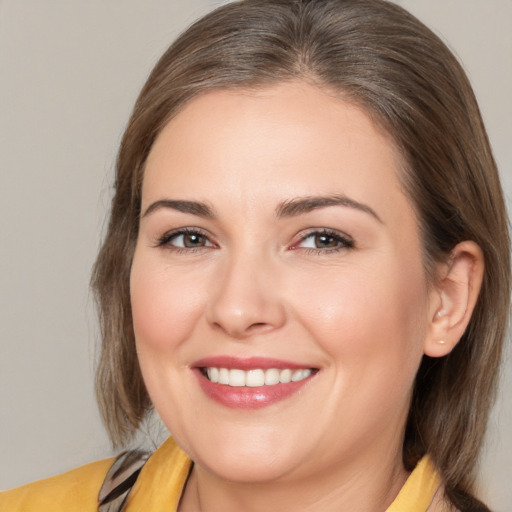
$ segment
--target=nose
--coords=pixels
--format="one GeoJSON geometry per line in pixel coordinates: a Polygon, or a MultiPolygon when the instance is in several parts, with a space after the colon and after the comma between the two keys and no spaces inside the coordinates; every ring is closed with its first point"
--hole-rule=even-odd
{"type": "Polygon", "coordinates": [[[233,338],[243,339],[255,334],[263,334],[279,328],[286,322],[286,309],[279,290],[276,277],[277,272],[269,261],[265,261],[261,255],[251,257],[246,254],[231,258],[215,278],[215,285],[212,291],[206,313],[208,323],[216,329],[220,329],[233,338]]]}

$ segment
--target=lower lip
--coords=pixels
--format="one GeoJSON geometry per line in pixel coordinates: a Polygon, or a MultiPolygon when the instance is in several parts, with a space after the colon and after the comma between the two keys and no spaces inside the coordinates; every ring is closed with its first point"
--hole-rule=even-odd
{"type": "Polygon", "coordinates": [[[202,374],[201,370],[197,369],[194,372],[204,393],[209,397],[218,403],[230,408],[241,409],[260,409],[286,399],[298,392],[302,387],[310,381],[314,374],[300,381],[280,384],[256,387],[235,387],[211,382],[202,374]]]}

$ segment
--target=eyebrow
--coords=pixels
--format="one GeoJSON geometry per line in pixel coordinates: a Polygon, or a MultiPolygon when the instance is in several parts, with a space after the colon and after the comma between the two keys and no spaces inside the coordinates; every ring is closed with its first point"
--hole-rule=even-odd
{"type": "Polygon", "coordinates": [[[169,208],[181,212],[208,218],[215,218],[215,215],[211,207],[210,207],[205,203],[196,201],[163,199],[154,202],[148,207],[142,216],[144,218],[158,210],[164,208],[169,208]]]}
{"type": "MultiPolygon", "coordinates": [[[[383,224],[381,219],[375,211],[370,207],[364,204],[354,200],[344,195],[330,195],[328,196],[308,196],[291,199],[280,204],[276,210],[276,215],[278,218],[298,216],[312,211],[318,209],[335,206],[340,206],[352,208],[361,211],[370,215],[383,224]]],[[[186,213],[212,219],[217,218],[212,208],[205,203],[197,201],[183,200],[162,199],[154,202],[148,207],[142,216],[144,218],[158,210],[163,208],[167,208],[186,213]]]]}
{"type": "Polygon", "coordinates": [[[277,208],[276,215],[279,217],[293,217],[319,209],[334,206],[340,206],[352,208],[361,211],[370,215],[382,224],[384,222],[372,208],[364,204],[354,200],[344,195],[330,195],[328,196],[308,196],[291,199],[284,202],[277,208]]]}

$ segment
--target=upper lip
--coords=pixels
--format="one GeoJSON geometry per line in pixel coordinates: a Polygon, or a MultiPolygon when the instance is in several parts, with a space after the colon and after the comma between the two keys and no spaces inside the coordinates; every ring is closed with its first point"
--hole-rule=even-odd
{"type": "Polygon", "coordinates": [[[197,368],[206,368],[210,367],[247,370],[260,369],[268,369],[272,368],[281,369],[302,369],[313,368],[311,365],[278,359],[263,357],[256,357],[242,358],[231,356],[213,356],[209,357],[206,357],[194,362],[191,366],[197,368]]]}

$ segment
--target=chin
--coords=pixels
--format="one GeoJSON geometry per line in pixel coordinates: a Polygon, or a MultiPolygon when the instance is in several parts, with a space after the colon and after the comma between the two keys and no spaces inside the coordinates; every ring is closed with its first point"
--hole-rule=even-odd
{"type": "Polygon", "coordinates": [[[241,483],[262,483],[280,480],[290,473],[295,471],[300,465],[300,454],[295,450],[290,450],[283,439],[273,439],[271,433],[253,432],[249,435],[245,435],[243,439],[235,435],[224,437],[218,440],[215,435],[210,437],[207,443],[199,443],[195,446],[185,446],[192,458],[198,466],[224,480],[241,483]]]}
{"type": "Polygon", "coordinates": [[[202,463],[202,461],[198,461],[199,465],[208,472],[215,474],[218,478],[235,483],[247,483],[260,484],[282,480],[289,473],[294,465],[293,463],[288,463],[270,457],[262,460],[261,456],[255,459],[249,458],[242,455],[235,454],[213,461],[213,464],[202,463]]]}

